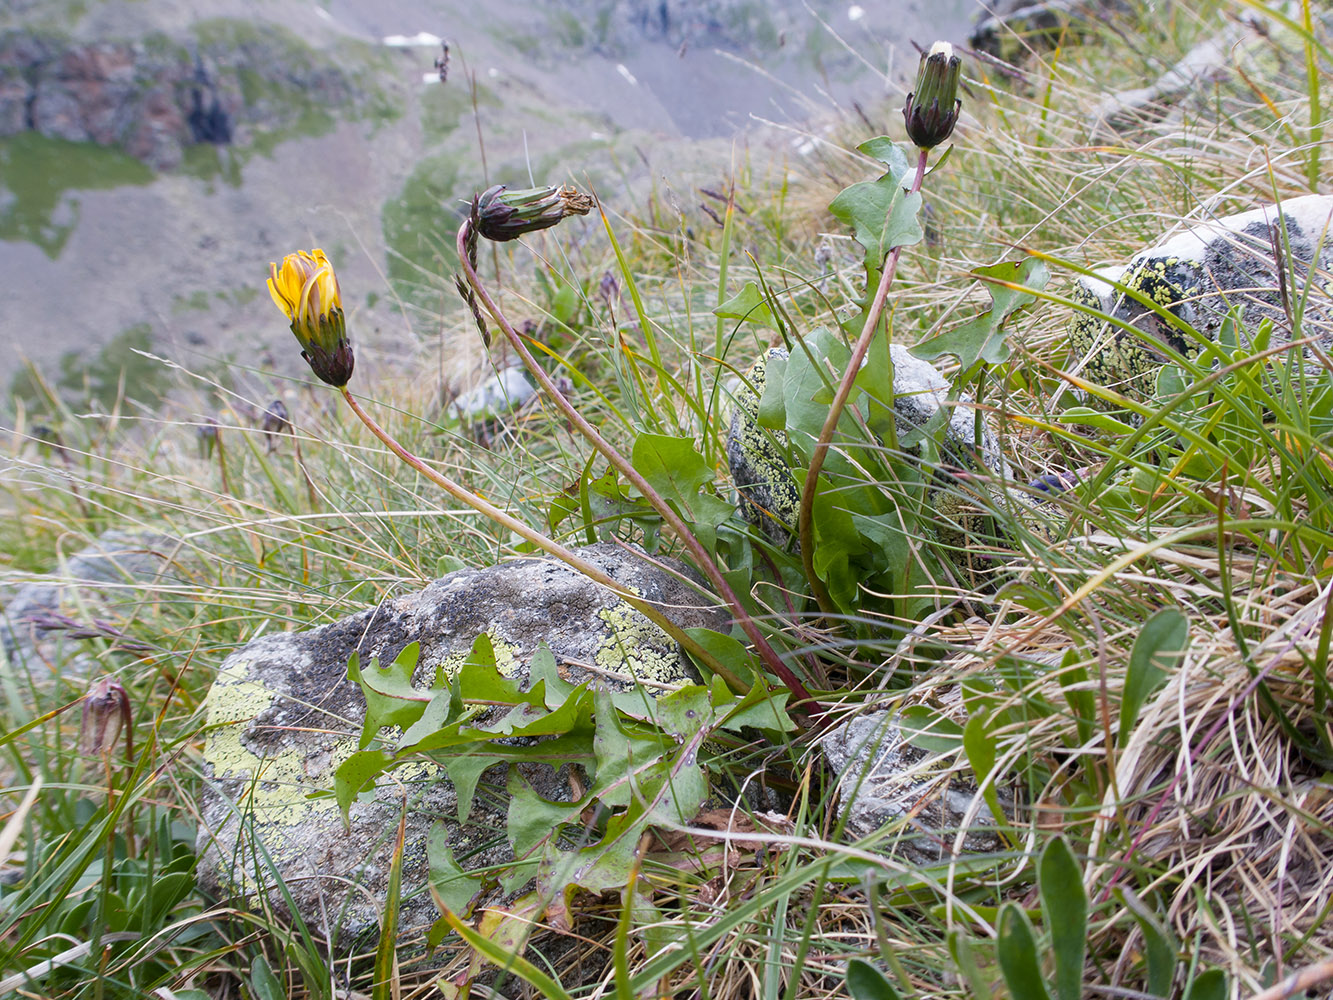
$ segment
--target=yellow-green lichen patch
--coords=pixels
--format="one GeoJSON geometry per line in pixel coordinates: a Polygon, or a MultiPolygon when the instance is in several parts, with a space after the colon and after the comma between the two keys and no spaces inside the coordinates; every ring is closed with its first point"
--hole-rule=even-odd
{"type": "Polygon", "coordinates": [[[624,602],[598,610],[598,617],[608,626],[609,632],[594,654],[594,661],[598,667],[608,672],[660,684],[677,684],[688,680],[677,646],[664,631],[624,602]]]}

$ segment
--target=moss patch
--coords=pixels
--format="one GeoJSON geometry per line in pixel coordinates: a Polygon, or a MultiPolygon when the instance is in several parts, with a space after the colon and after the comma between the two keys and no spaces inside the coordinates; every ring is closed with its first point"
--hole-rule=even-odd
{"type": "Polygon", "coordinates": [[[70,192],[110,189],[126,185],[146,185],[155,178],[152,169],[121,151],[92,144],[49,138],[34,132],[27,132],[0,140],[0,239],[35,243],[52,259],[57,258],[79,220],[79,200],[70,192]]]}

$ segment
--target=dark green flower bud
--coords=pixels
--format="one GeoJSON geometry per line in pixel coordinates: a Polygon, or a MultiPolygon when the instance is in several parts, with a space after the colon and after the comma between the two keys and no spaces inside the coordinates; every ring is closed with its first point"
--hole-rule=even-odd
{"type": "Polygon", "coordinates": [[[538,188],[508,191],[504,185],[497,185],[490,188],[473,201],[473,219],[477,233],[491,240],[501,242],[515,239],[522,235],[552,227],[571,214],[586,215],[595,203],[594,199],[568,186],[538,188]]]}
{"type": "Polygon", "coordinates": [[[962,103],[957,97],[961,61],[948,42],[936,42],[928,52],[922,56],[914,91],[908,94],[903,111],[908,136],[915,145],[922,149],[930,149],[946,141],[957,123],[962,103]]]}

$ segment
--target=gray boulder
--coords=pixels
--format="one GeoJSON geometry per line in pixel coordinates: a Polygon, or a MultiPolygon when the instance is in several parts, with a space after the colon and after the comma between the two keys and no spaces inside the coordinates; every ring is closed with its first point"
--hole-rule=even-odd
{"type": "MultiPolygon", "coordinates": [[[[208,718],[199,842],[201,887],[217,898],[263,892],[281,906],[274,880],[282,878],[301,917],[344,952],[376,933],[402,801],[409,801],[400,924],[405,937],[419,934],[440,916],[427,890],[427,840],[436,823],[458,862],[468,870],[508,862],[506,765],[483,773],[467,825],[459,824],[455,788],[427,762],[407,767],[351,805],[349,830],[331,796],[334,771],[354,750],[366,707],[359,687],[346,679],[347,660],[355,649],[367,670],[373,656],[388,664],[410,641],[421,643],[415,683],[426,686],[437,668],[462,659],[482,632],[489,634],[501,670],[522,680],[539,643],[550,647],[562,676],[574,683],[590,680],[623,691],[638,682],[652,695],[697,678],[676,644],[626,603],[561,563],[543,557],[451,573],[423,589],[310,631],[262,636],[224,661],[207,699],[208,718]]],[[[688,570],[668,559],[657,559],[670,573],[609,542],[580,549],[580,554],[685,627],[729,628],[729,618],[698,595],[688,570]]],[[[520,773],[540,796],[552,800],[570,800],[567,772],[524,764],[520,773]]]]}
{"type": "Polygon", "coordinates": [[[1125,285],[1161,306],[1209,340],[1216,340],[1229,309],[1240,308],[1239,341],[1245,346],[1263,320],[1272,321],[1272,343],[1279,344],[1292,340],[1292,309],[1306,296],[1300,332],[1302,337],[1315,336],[1325,349],[1333,345],[1333,299],[1326,278],[1333,263],[1333,195],[1310,195],[1269,206],[1201,223],[1133,256],[1127,265],[1107,268],[1077,280],[1074,300],[1136,327],[1145,336],[1139,336],[1080,311],[1075,313],[1070,329],[1071,371],[1087,380],[1140,400],[1154,395],[1156,375],[1168,357],[1154,345],[1159,344],[1191,359],[1201,352],[1203,344],[1138,301],[1119,292],[1110,282],[1125,285]]]}
{"type": "Polygon", "coordinates": [[[821,741],[820,747],[830,768],[838,775],[839,808],[846,821],[847,839],[868,837],[879,832],[894,832],[894,855],[912,865],[927,866],[951,859],[960,828],[966,830],[961,843],[961,852],[972,854],[998,850],[1002,845],[989,810],[979,800],[978,787],[964,761],[959,761],[956,754],[937,754],[916,748],[904,738],[895,712],[877,711],[855,717],[831,730],[821,741]]]}

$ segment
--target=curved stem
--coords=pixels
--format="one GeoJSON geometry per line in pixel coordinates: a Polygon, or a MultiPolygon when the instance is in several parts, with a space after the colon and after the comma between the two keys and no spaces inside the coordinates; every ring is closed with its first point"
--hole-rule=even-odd
{"type": "MultiPolygon", "coordinates": [[[[862,330],[855,345],[814,449],[803,488],[798,515],[798,535],[804,570],[818,604],[826,616],[836,615],[839,611],[834,607],[822,580],[816,574],[813,563],[814,541],[812,510],[819,476],[839,420],[849,399],[881,317],[903,247],[896,245],[889,254],[862,330]]],[[[928,154],[928,150],[920,149],[914,177],[908,195],[919,192],[924,177],[928,154]]]]}
{"type": "Polygon", "coordinates": [[[730,607],[736,621],[754,646],[765,667],[782,681],[792,694],[797,708],[818,715],[822,710],[796,674],[783,662],[740,601],[711,557],[685,522],[644,478],[582,415],[568,400],[528,350],[521,337],[486,291],[469,259],[467,243],[471,222],[465,219],[457,234],[457,247],[460,264],[468,283],[497,324],[526,367],[558,409],[607,461],[643,495],[680,539],[718,594],[730,607]]]}
{"type": "Polygon", "coordinates": [[[601,569],[468,490],[425,463],[422,459],[406,449],[367,412],[344,385],[339,390],[355,414],[378,439],[400,459],[441,488],[452,497],[498,524],[516,533],[542,550],[609,590],[641,613],[725,680],[728,685],[741,692],[748,690],[740,679],[658,609],[616,581],[601,569]]]}

